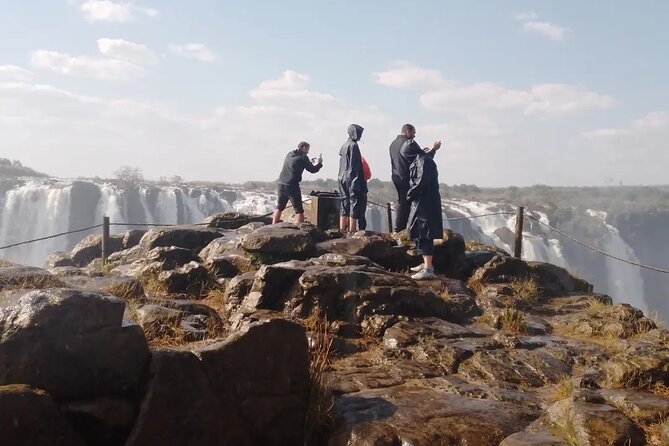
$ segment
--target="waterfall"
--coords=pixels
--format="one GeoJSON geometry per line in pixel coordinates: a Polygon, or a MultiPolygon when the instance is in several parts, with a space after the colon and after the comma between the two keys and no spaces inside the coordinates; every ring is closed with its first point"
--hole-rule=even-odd
{"type": "MultiPolygon", "coordinates": [[[[6,194],[1,212],[0,225],[0,245],[6,245],[64,232],[70,231],[69,220],[71,200],[70,201],[71,185],[59,183],[53,184],[41,184],[37,182],[29,182],[19,188],[10,190],[6,194]]],[[[47,240],[28,245],[24,245],[8,249],[0,253],[2,258],[19,263],[40,265],[48,255],[63,248],[62,238],[47,240]]]]}
{"type": "MultiPolygon", "coordinates": [[[[616,302],[623,302],[628,303],[640,309],[646,313],[648,309],[643,294],[643,280],[640,268],[624,263],[606,256],[605,260],[607,268],[608,278],[608,282],[610,289],[610,293],[616,302]]],[[[607,213],[602,211],[588,210],[588,214],[600,221],[602,225],[607,231],[601,244],[601,250],[622,258],[636,262],[640,262],[633,250],[622,238],[617,228],[606,222],[607,213]]]]}
{"type": "MultiPolygon", "coordinates": [[[[266,191],[234,190],[220,191],[214,188],[167,185],[163,186],[149,185],[125,188],[110,183],[42,179],[29,181],[20,180],[0,198],[0,245],[5,245],[99,224],[106,215],[114,223],[189,224],[199,222],[215,212],[234,211],[249,214],[268,214],[273,211],[276,199],[275,193],[266,191]]],[[[609,294],[619,302],[627,302],[644,310],[649,306],[644,295],[644,283],[640,269],[596,254],[563,239],[535,221],[526,219],[523,233],[523,259],[554,263],[593,282],[597,291],[609,294]]],[[[509,252],[513,250],[515,223],[515,208],[505,203],[484,203],[459,199],[446,199],[442,202],[444,219],[503,212],[508,214],[456,221],[445,221],[445,226],[463,234],[465,238],[502,248],[509,252]]],[[[633,248],[621,237],[619,230],[607,221],[607,213],[595,210],[574,210],[561,219],[545,210],[531,210],[528,214],[546,224],[553,224],[609,253],[638,262],[633,248]]],[[[48,255],[56,251],[69,249],[87,233],[80,233],[67,237],[62,237],[0,251],[0,257],[14,262],[41,266],[48,255]]],[[[366,213],[369,230],[387,231],[385,210],[369,206],[366,213]]],[[[113,232],[125,231],[126,226],[113,226],[113,232]]]]}

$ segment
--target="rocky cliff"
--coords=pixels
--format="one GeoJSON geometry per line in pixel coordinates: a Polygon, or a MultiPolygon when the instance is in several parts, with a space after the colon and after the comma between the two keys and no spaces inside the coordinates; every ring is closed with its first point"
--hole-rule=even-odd
{"type": "Polygon", "coordinates": [[[669,443],[669,332],[630,305],[614,304],[609,296],[592,293],[592,285],[553,264],[512,259],[504,251],[466,242],[460,234],[447,230],[435,251],[436,280],[416,282],[406,272],[421,261],[406,240],[378,233],[342,234],[305,225],[272,225],[234,213],[210,217],[205,224],[128,232],[114,237],[108,264],[102,266],[100,237],[88,236],[71,251],[52,254],[43,269],[4,263],[0,269],[0,433],[3,445],[394,445],[657,445],[669,443]]]}

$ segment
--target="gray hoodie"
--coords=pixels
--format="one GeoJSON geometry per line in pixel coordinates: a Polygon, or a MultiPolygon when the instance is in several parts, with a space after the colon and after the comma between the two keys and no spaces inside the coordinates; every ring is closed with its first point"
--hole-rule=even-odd
{"type": "Polygon", "coordinates": [[[340,149],[339,181],[348,188],[351,194],[367,192],[367,185],[364,176],[360,150],[357,142],[361,139],[364,128],[356,124],[351,124],[348,128],[349,137],[345,144],[340,149]]]}

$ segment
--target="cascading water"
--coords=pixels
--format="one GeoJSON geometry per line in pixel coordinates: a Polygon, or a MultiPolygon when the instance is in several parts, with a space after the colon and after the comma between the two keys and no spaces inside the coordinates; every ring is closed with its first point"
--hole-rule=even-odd
{"type": "MultiPolygon", "coordinates": [[[[617,301],[628,303],[645,312],[648,310],[647,304],[640,290],[643,290],[643,280],[640,268],[626,264],[606,256],[605,260],[607,267],[608,279],[608,283],[610,287],[610,293],[617,301]]],[[[601,221],[601,224],[607,229],[608,233],[604,238],[602,245],[602,250],[609,253],[634,262],[640,262],[633,250],[622,238],[618,230],[607,222],[607,216],[606,212],[600,211],[588,210],[588,214],[601,221]]]]}
{"type": "MultiPolygon", "coordinates": [[[[36,182],[29,182],[22,187],[8,191],[5,197],[0,220],[0,244],[3,246],[68,231],[69,227],[71,185],[59,183],[51,184],[40,184],[36,182]]],[[[7,260],[30,264],[41,264],[48,255],[62,248],[62,239],[50,239],[33,244],[19,246],[5,250],[1,256],[7,260]]]]}

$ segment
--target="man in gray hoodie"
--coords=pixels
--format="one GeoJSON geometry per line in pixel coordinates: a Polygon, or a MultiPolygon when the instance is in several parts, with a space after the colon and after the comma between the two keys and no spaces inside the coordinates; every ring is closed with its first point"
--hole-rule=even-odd
{"type": "Polygon", "coordinates": [[[364,129],[360,126],[356,124],[351,124],[348,128],[348,132],[349,138],[340,150],[340,158],[339,173],[338,177],[341,200],[340,230],[354,232],[357,228],[357,222],[364,214],[366,210],[367,196],[368,191],[363,169],[358,141],[361,139],[364,129]]]}

